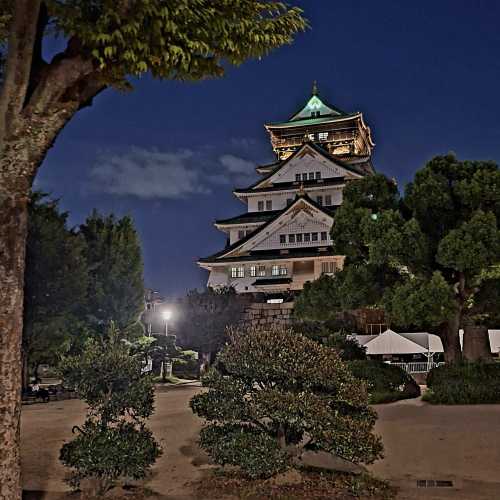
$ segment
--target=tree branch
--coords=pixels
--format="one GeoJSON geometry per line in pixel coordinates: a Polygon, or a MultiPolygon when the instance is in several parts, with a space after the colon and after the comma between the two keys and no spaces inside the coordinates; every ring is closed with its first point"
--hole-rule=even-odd
{"type": "Polygon", "coordinates": [[[4,141],[8,130],[23,107],[29,84],[33,58],[41,0],[15,0],[14,5],[14,11],[9,34],[5,76],[0,95],[0,141],[4,141]]]}

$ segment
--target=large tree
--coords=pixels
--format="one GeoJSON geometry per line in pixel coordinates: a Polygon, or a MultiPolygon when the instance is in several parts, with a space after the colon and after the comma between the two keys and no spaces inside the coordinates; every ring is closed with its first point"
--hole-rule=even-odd
{"type": "Polygon", "coordinates": [[[69,350],[76,332],[80,306],[85,302],[87,294],[87,263],[85,257],[85,244],[81,236],[71,231],[66,227],[67,213],[60,212],[56,201],[47,200],[41,193],[33,193],[29,207],[28,236],[26,250],[26,265],[24,295],[23,341],[23,387],[28,383],[28,367],[34,368],[41,363],[52,363],[65,351],[69,350]]]}
{"type": "MultiPolygon", "coordinates": [[[[344,270],[331,280],[329,294],[337,299],[331,303],[339,311],[345,303],[343,291],[351,290],[351,296],[358,297],[349,306],[376,306],[384,308],[392,324],[405,328],[425,328],[440,335],[444,345],[446,361],[460,360],[461,354],[458,330],[465,328],[464,352],[467,358],[487,357],[487,329],[498,316],[498,301],[500,286],[500,171],[495,163],[480,161],[459,161],[452,155],[435,158],[415,174],[415,180],[406,187],[404,199],[400,200],[395,185],[380,175],[357,181],[346,187],[343,204],[337,212],[332,234],[336,251],[347,256],[344,270]],[[353,281],[352,277],[365,273],[370,279],[353,281]],[[469,343],[476,344],[471,350],[467,347],[469,343]]],[[[319,283],[308,288],[301,299],[299,311],[306,316],[311,314],[311,295],[321,287],[319,283]]]]}
{"type": "Polygon", "coordinates": [[[179,340],[183,348],[188,348],[206,354],[209,363],[213,355],[219,351],[227,340],[226,329],[239,323],[242,319],[247,299],[237,294],[233,287],[215,288],[209,287],[204,291],[190,290],[181,304],[181,317],[178,323],[178,332],[179,340]]]}
{"type": "Polygon", "coordinates": [[[272,49],[292,41],[294,35],[307,26],[300,10],[272,0],[178,0],[171,2],[162,0],[1,0],[0,8],[1,61],[5,61],[0,98],[0,420],[0,499],[20,498],[19,416],[20,412],[22,307],[25,247],[27,231],[27,204],[34,177],[47,152],[64,126],[80,109],[91,104],[94,97],[108,87],[130,88],[127,77],[150,73],[157,78],[197,79],[223,75],[225,63],[238,64],[250,57],[260,57],[272,49]],[[49,60],[45,59],[45,41],[58,34],[67,46],[49,60]]]}
{"type": "Polygon", "coordinates": [[[121,330],[133,337],[143,332],[140,322],[140,316],[144,309],[143,264],[139,238],[131,218],[127,216],[117,220],[113,215],[105,216],[94,211],[79,228],[79,233],[85,241],[85,254],[89,269],[88,284],[88,295],[83,308],[86,322],[94,332],[102,334],[108,327],[111,320],[121,330]]]}

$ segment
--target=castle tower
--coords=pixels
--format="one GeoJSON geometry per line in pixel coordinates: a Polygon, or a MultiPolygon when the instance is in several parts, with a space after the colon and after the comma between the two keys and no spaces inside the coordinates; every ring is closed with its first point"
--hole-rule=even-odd
{"type": "Polygon", "coordinates": [[[346,113],[320,99],[316,83],[314,84],[312,94],[306,104],[287,121],[265,125],[278,160],[270,164],[258,166],[256,170],[263,177],[251,186],[234,189],[234,195],[247,205],[247,211],[235,217],[215,221],[215,227],[228,235],[229,245],[216,254],[199,260],[198,264],[209,272],[208,287],[233,286],[238,293],[283,294],[301,290],[306,282],[315,280],[323,274],[332,274],[342,268],[344,257],[333,252],[330,234],[336,208],[342,203],[342,192],[347,183],[374,173],[370,157],[374,144],[371,139],[370,130],[365,124],[361,113],[346,113]]]}

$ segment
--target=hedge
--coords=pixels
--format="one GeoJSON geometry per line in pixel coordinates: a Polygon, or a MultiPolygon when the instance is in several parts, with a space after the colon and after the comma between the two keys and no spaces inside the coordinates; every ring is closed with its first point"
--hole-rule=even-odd
{"type": "Polygon", "coordinates": [[[351,371],[356,378],[368,381],[370,393],[370,404],[388,403],[402,399],[408,399],[420,396],[420,388],[413,378],[409,374],[399,367],[375,360],[354,360],[347,363],[351,371]]]}
{"type": "Polygon", "coordinates": [[[500,363],[463,362],[438,367],[431,370],[427,378],[428,391],[425,395],[424,399],[434,404],[491,404],[500,403],[500,363]]]}

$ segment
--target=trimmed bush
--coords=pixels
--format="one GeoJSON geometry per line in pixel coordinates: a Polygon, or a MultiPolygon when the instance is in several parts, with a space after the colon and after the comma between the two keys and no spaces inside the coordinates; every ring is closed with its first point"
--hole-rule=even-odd
{"type": "Polygon", "coordinates": [[[423,398],[434,404],[495,404],[500,403],[500,363],[478,363],[464,362],[437,367],[430,372],[427,378],[428,391],[423,398]]]}
{"type": "Polygon", "coordinates": [[[266,329],[230,330],[230,341],[220,353],[213,367],[202,379],[203,385],[209,390],[193,397],[190,403],[193,412],[207,421],[200,434],[200,445],[217,464],[238,466],[248,478],[264,478],[272,476],[300,463],[300,457],[307,451],[322,451],[336,455],[355,463],[371,463],[381,456],[382,446],[380,438],[372,433],[377,414],[369,407],[365,381],[355,379],[336,351],[292,331],[276,328],[266,329]]]}
{"type": "Polygon", "coordinates": [[[96,495],[101,497],[114,486],[118,479],[128,477],[139,479],[144,477],[161,453],[161,448],[145,425],[147,420],[153,412],[154,398],[153,384],[150,377],[141,373],[143,363],[141,353],[133,357],[130,353],[130,343],[123,342],[119,332],[112,323],[106,338],[89,340],[81,355],[65,358],[59,367],[65,383],[75,388],[79,395],[88,405],[86,418],[82,427],[74,426],[73,431],[78,431],[77,437],[63,445],[60,454],[60,459],[65,466],[72,468],[68,481],[73,488],[78,489],[83,479],[89,479],[96,484],[96,495]]]}
{"type": "Polygon", "coordinates": [[[370,395],[369,400],[371,404],[387,403],[403,399],[415,398],[420,396],[420,388],[413,378],[409,374],[399,367],[375,360],[355,360],[347,363],[354,376],[358,379],[367,381],[370,395]]]}

